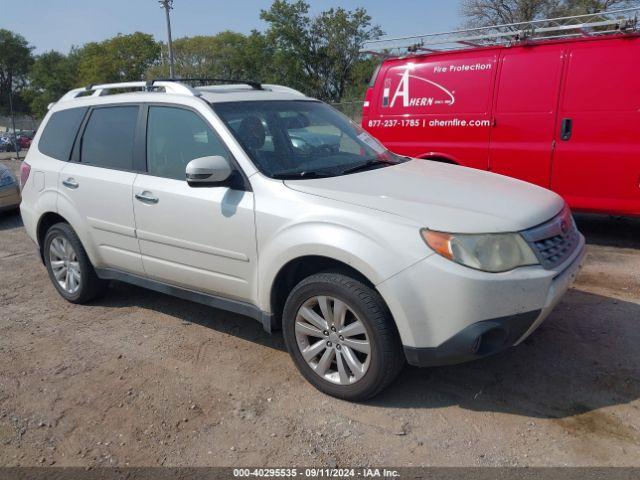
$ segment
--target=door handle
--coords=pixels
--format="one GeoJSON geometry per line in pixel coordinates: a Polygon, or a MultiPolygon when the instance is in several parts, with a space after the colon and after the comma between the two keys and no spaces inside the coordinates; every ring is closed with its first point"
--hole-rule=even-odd
{"type": "Polygon", "coordinates": [[[561,130],[560,134],[561,140],[566,141],[570,140],[572,134],[573,120],[569,118],[563,118],[561,124],[561,130]]]}
{"type": "Polygon", "coordinates": [[[135,198],[139,201],[143,203],[150,204],[156,204],[159,202],[159,198],[155,197],[151,192],[147,191],[143,191],[143,192],[136,194],[135,193],[135,198]]]}
{"type": "Polygon", "coordinates": [[[62,181],[62,184],[66,187],[70,189],[76,189],[79,187],[79,183],[73,178],[70,177],[62,181]]]}

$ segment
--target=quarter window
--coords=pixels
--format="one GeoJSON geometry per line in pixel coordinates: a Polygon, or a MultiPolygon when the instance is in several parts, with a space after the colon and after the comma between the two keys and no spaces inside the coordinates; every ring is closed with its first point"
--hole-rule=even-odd
{"type": "Polygon", "coordinates": [[[147,170],[150,175],[180,180],[185,180],[186,165],[193,159],[208,156],[222,156],[229,159],[230,155],[221,140],[204,120],[192,111],[180,108],[160,106],[149,106],[147,137],[147,170]]]}
{"type": "Polygon", "coordinates": [[[119,106],[117,107],[98,108],[93,110],[83,135],[81,147],[81,162],[97,166],[121,170],[133,170],[134,142],[139,106],[119,106]]]}
{"type": "Polygon", "coordinates": [[[41,137],[39,141],[38,148],[40,152],[55,159],[65,161],[69,160],[74,141],[81,123],[88,108],[73,108],[53,113],[45,126],[41,137]]]}

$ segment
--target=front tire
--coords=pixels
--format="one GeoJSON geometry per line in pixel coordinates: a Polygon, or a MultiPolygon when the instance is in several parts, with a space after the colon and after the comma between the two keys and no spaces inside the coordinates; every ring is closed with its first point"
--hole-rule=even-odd
{"type": "Polygon", "coordinates": [[[45,236],[43,249],[45,264],[51,280],[59,294],[69,302],[79,304],[86,303],[100,295],[104,291],[105,282],[99,279],[77,235],[71,226],[66,223],[58,223],[49,228],[45,236]]]}
{"type": "Polygon", "coordinates": [[[359,280],[339,272],[326,272],[313,275],[301,281],[291,292],[286,302],[283,313],[283,334],[288,351],[301,374],[319,390],[329,395],[351,401],[362,401],[377,395],[395,379],[404,365],[402,346],[390,313],[381,296],[373,289],[359,280]]]}

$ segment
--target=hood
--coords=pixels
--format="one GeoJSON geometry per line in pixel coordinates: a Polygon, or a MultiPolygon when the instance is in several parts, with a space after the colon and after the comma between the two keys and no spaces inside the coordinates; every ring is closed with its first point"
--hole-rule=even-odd
{"type": "Polygon", "coordinates": [[[565,204],[557,194],[535,185],[500,175],[464,167],[423,160],[412,160],[398,165],[337,177],[303,180],[285,180],[286,186],[297,191],[402,216],[415,221],[420,225],[434,230],[458,233],[488,233],[520,231],[541,224],[559,213],[565,204]]]}

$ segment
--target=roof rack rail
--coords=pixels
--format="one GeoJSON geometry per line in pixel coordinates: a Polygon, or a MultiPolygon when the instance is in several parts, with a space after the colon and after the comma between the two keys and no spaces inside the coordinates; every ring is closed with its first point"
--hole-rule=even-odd
{"type": "Polygon", "coordinates": [[[250,86],[253,90],[263,90],[263,87],[261,83],[257,81],[247,80],[232,79],[218,78],[192,78],[170,79],[157,79],[154,81],[170,81],[179,82],[196,86],[209,86],[213,83],[222,84],[241,84],[250,86]]]}
{"type": "Polygon", "coordinates": [[[364,44],[361,53],[385,57],[421,53],[434,53],[472,47],[505,46],[529,40],[561,39],[585,36],[596,36],[615,33],[638,32],[640,7],[634,7],[604,12],[515,23],[420,35],[389,38],[369,41],[364,44]]]}
{"type": "Polygon", "coordinates": [[[200,93],[192,88],[177,81],[152,80],[148,81],[139,81],[89,85],[88,86],[74,89],[66,93],[59,101],[66,101],[81,97],[92,96],[92,97],[108,95],[112,90],[132,90],[139,89],[143,91],[151,91],[163,89],[166,93],[179,94],[193,96],[200,96],[200,93]]]}

